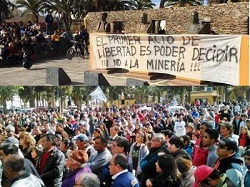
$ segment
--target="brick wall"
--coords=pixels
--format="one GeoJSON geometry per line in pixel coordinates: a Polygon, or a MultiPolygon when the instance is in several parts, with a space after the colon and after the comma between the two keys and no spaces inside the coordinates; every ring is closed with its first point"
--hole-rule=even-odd
{"type": "MultiPolygon", "coordinates": [[[[144,12],[148,14],[148,21],[157,20],[166,20],[166,34],[185,34],[188,26],[191,22],[191,13],[194,9],[194,7],[173,7],[175,8],[162,9],[140,10],[120,11],[106,12],[109,14],[107,20],[108,22],[112,23],[118,21],[123,22],[125,31],[127,33],[135,33],[137,28],[141,21],[140,15],[144,12]]],[[[212,30],[219,34],[238,34],[242,35],[248,33],[249,2],[240,2],[242,3],[217,4],[213,4],[210,6],[199,6],[195,7],[199,14],[199,19],[210,19],[211,21],[212,30]]],[[[101,16],[101,12],[89,12],[85,20],[85,23],[89,32],[95,32],[97,25],[100,20],[101,16]]]]}

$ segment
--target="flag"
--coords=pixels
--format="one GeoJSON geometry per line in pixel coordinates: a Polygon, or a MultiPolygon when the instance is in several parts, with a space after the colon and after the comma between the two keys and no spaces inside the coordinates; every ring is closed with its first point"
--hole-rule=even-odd
{"type": "Polygon", "coordinates": [[[90,96],[95,99],[106,102],[107,100],[107,98],[100,87],[98,86],[95,90],[90,93],[90,96]]]}

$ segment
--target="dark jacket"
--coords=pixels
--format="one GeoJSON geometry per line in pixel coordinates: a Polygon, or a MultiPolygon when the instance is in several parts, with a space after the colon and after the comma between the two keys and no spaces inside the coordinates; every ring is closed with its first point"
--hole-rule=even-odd
{"type": "Polygon", "coordinates": [[[175,179],[173,179],[173,178],[169,176],[170,177],[167,177],[161,174],[158,174],[153,180],[152,182],[153,186],[154,187],[179,187],[180,185],[180,180],[179,182],[177,178],[175,179]]]}
{"type": "Polygon", "coordinates": [[[140,163],[141,168],[142,170],[141,183],[141,187],[145,187],[146,181],[146,180],[150,178],[154,178],[156,175],[157,174],[156,169],[155,163],[157,162],[158,157],[158,153],[160,152],[164,152],[168,154],[170,154],[165,144],[157,148],[151,148],[149,154],[142,159],[140,163]]]}
{"type": "Polygon", "coordinates": [[[233,168],[239,170],[242,174],[243,159],[242,161],[241,157],[236,153],[234,154],[233,155],[228,157],[221,160],[220,159],[220,163],[219,166],[215,169],[218,169],[221,174],[226,172],[228,169],[232,169],[233,168]]]}
{"type": "Polygon", "coordinates": [[[179,158],[189,158],[191,161],[191,158],[189,154],[184,150],[182,149],[177,150],[174,154],[173,152],[172,156],[176,159],[179,158]]]}
{"type": "MultiPolygon", "coordinates": [[[[48,159],[45,166],[43,171],[40,175],[46,187],[61,187],[62,183],[62,179],[65,162],[65,157],[63,153],[55,147],[51,152],[51,154],[48,159]]],[[[39,161],[39,173],[40,171],[41,160],[42,156],[39,161]]]]}

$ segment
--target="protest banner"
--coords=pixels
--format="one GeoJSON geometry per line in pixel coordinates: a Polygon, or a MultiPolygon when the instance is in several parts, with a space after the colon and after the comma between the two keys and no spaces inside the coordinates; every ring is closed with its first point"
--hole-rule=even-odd
{"type": "Polygon", "coordinates": [[[249,61],[242,57],[241,49],[243,45],[244,47],[243,51],[246,52],[245,48],[248,48],[245,43],[241,45],[242,39],[242,35],[156,35],[134,34],[123,35],[115,34],[100,34],[96,33],[90,35],[90,39],[92,52],[91,62],[92,67],[99,69],[107,69],[120,68],[128,70],[129,72],[148,73],[160,73],[173,75],[184,78],[202,81],[208,81],[228,84],[233,85],[249,85],[249,61]],[[242,77],[240,70],[246,71],[247,75],[242,77]],[[241,63],[246,67],[242,68],[241,63]]]}

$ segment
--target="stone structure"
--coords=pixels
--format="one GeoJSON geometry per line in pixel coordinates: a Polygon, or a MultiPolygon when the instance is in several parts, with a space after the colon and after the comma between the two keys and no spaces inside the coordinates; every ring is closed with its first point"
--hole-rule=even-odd
{"type": "MultiPolygon", "coordinates": [[[[194,8],[194,7],[172,7],[174,8],[162,9],[138,10],[122,11],[116,12],[114,11],[108,12],[108,16],[107,21],[110,23],[118,22],[122,24],[124,28],[125,33],[136,33],[137,28],[141,21],[141,15],[145,12],[148,16],[148,22],[153,22],[157,26],[161,20],[166,20],[166,34],[186,34],[186,30],[188,26],[191,22],[190,16],[194,8]]],[[[207,19],[211,21],[211,28],[215,33],[220,34],[242,34],[240,35],[248,34],[249,2],[240,2],[240,3],[218,4],[213,4],[210,6],[195,6],[196,9],[199,14],[200,19],[207,19]]],[[[96,32],[96,26],[98,23],[102,13],[100,12],[89,12],[86,18],[85,23],[87,27],[88,32],[96,32]]]]}

